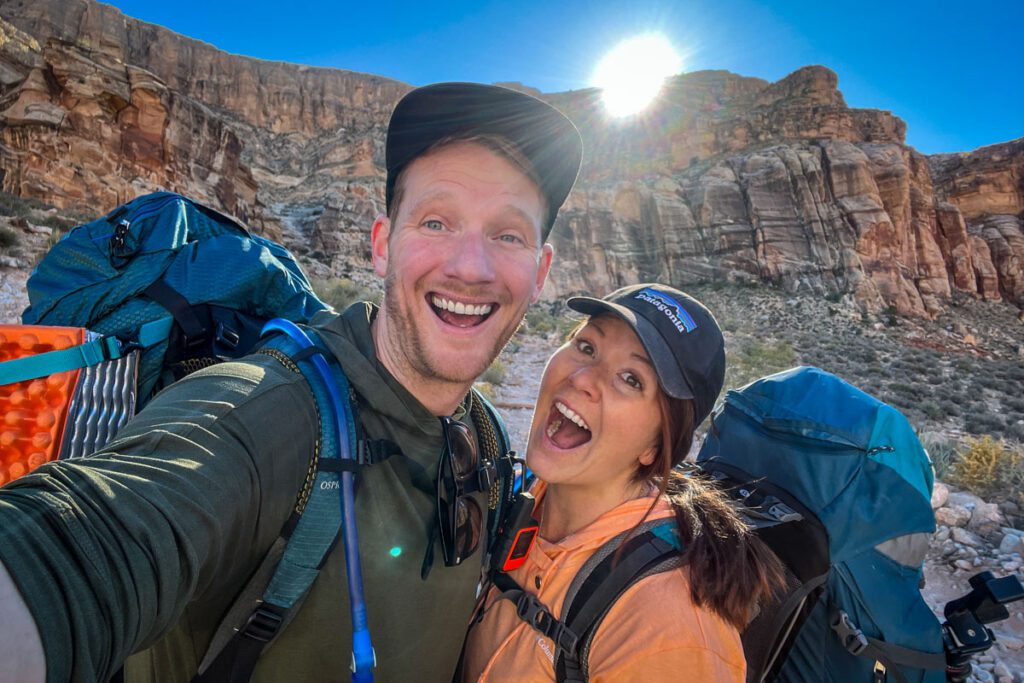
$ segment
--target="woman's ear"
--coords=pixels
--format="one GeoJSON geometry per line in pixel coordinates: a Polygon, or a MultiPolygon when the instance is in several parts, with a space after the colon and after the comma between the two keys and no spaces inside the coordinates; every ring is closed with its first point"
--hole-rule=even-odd
{"type": "Polygon", "coordinates": [[[647,467],[653,464],[657,456],[657,448],[653,445],[649,447],[637,458],[641,466],[647,467]]]}

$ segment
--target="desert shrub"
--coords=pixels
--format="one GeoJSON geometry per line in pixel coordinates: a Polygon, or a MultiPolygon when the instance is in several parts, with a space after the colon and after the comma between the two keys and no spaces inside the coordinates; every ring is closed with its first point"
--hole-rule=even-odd
{"type": "Polygon", "coordinates": [[[20,235],[14,230],[6,226],[0,226],[0,248],[5,250],[17,245],[20,241],[20,235]]]}
{"type": "Polygon", "coordinates": [[[932,420],[943,420],[946,414],[943,408],[939,404],[938,402],[929,399],[921,402],[917,408],[927,417],[932,420]]]}
{"type": "Polygon", "coordinates": [[[733,348],[727,347],[727,369],[725,383],[725,388],[735,388],[746,384],[760,377],[793,367],[796,363],[796,354],[791,344],[784,341],[775,341],[745,340],[733,348]]]}
{"type": "Polygon", "coordinates": [[[492,384],[483,381],[479,381],[474,384],[474,387],[489,401],[494,402],[496,398],[494,387],[492,384]]]}
{"type": "Polygon", "coordinates": [[[994,439],[989,436],[978,438],[966,438],[958,451],[954,462],[950,470],[950,481],[985,498],[1002,498],[1010,494],[1017,498],[1024,484],[1024,469],[1022,469],[1022,454],[1016,449],[1009,447],[1004,441],[994,439]]]}
{"type": "Polygon", "coordinates": [[[507,369],[505,365],[500,358],[496,358],[484,372],[480,378],[480,381],[493,385],[499,385],[503,384],[506,375],[507,369]]]}
{"type": "Polygon", "coordinates": [[[343,278],[313,280],[312,285],[319,298],[337,311],[342,311],[355,302],[361,300],[379,300],[379,295],[374,291],[360,285],[348,278],[343,278]]]}
{"type": "Polygon", "coordinates": [[[0,214],[11,216],[17,216],[21,217],[29,215],[34,210],[39,210],[49,208],[49,206],[37,200],[29,198],[21,197],[4,192],[0,192],[0,214]]]}
{"type": "Polygon", "coordinates": [[[552,314],[550,308],[541,304],[529,306],[524,319],[524,326],[527,332],[543,336],[546,336],[558,329],[558,321],[556,316],[552,314]]]}
{"type": "MultiPolygon", "coordinates": [[[[903,398],[920,398],[924,393],[920,387],[902,382],[890,382],[888,385],[888,390],[894,394],[903,398]]],[[[930,394],[930,389],[926,392],[930,394]]]]}
{"type": "Polygon", "coordinates": [[[948,399],[940,399],[939,403],[944,413],[948,416],[954,417],[962,415],[962,411],[959,405],[956,401],[948,399]]]}
{"type": "Polygon", "coordinates": [[[957,459],[956,442],[940,434],[932,432],[921,433],[920,440],[928,454],[935,470],[936,477],[941,480],[947,480],[951,473],[952,468],[957,459]]]}
{"type": "Polygon", "coordinates": [[[983,408],[979,410],[974,410],[973,414],[969,414],[965,419],[965,426],[968,432],[977,435],[1001,435],[1005,425],[1003,416],[989,412],[983,408]]]}

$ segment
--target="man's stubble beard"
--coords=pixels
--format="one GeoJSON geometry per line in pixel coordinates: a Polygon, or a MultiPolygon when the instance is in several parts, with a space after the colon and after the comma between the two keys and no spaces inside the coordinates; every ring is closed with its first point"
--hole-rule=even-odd
{"type": "Polygon", "coordinates": [[[427,380],[458,384],[468,384],[474,382],[498,356],[518,327],[514,328],[505,335],[499,336],[487,359],[478,368],[452,367],[445,367],[431,358],[426,349],[426,345],[413,321],[414,317],[408,307],[409,302],[400,303],[402,298],[396,295],[396,275],[390,268],[385,278],[385,305],[382,312],[387,316],[387,328],[390,332],[390,343],[393,350],[392,357],[396,356],[412,372],[427,380]]]}

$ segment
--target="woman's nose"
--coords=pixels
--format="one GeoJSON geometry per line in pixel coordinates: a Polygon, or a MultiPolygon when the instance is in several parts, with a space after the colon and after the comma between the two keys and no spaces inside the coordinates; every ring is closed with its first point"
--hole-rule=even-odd
{"type": "Polygon", "coordinates": [[[571,384],[576,390],[585,395],[592,400],[599,400],[600,396],[599,369],[597,365],[592,363],[588,363],[577,368],[571,373],[569,378],[571,384]]]}

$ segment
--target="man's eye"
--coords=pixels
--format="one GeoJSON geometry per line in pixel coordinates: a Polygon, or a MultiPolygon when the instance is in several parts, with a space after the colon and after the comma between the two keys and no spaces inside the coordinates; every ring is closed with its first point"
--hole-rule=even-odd
{"type": "Polygon", "coordinates": [[[502,234],[498,239],[503,242],[511,244],[525,244],[525,240],[518,235],[511,233],[502,234]]]}
{"type": "Polygon", "coordinates": [[[624,372],[621,376],[624,382],[631,387],[642,391],[643,387],[643,383],[638,376],[630,372],[624,372]]]}
{"type": "Polygon", "coordinates": [[[439,231],[445,228],[444,224],[440,220],[434,219],[428,219],[422,223],[423,227],[429,230],[435,231],[439,231]]]}

